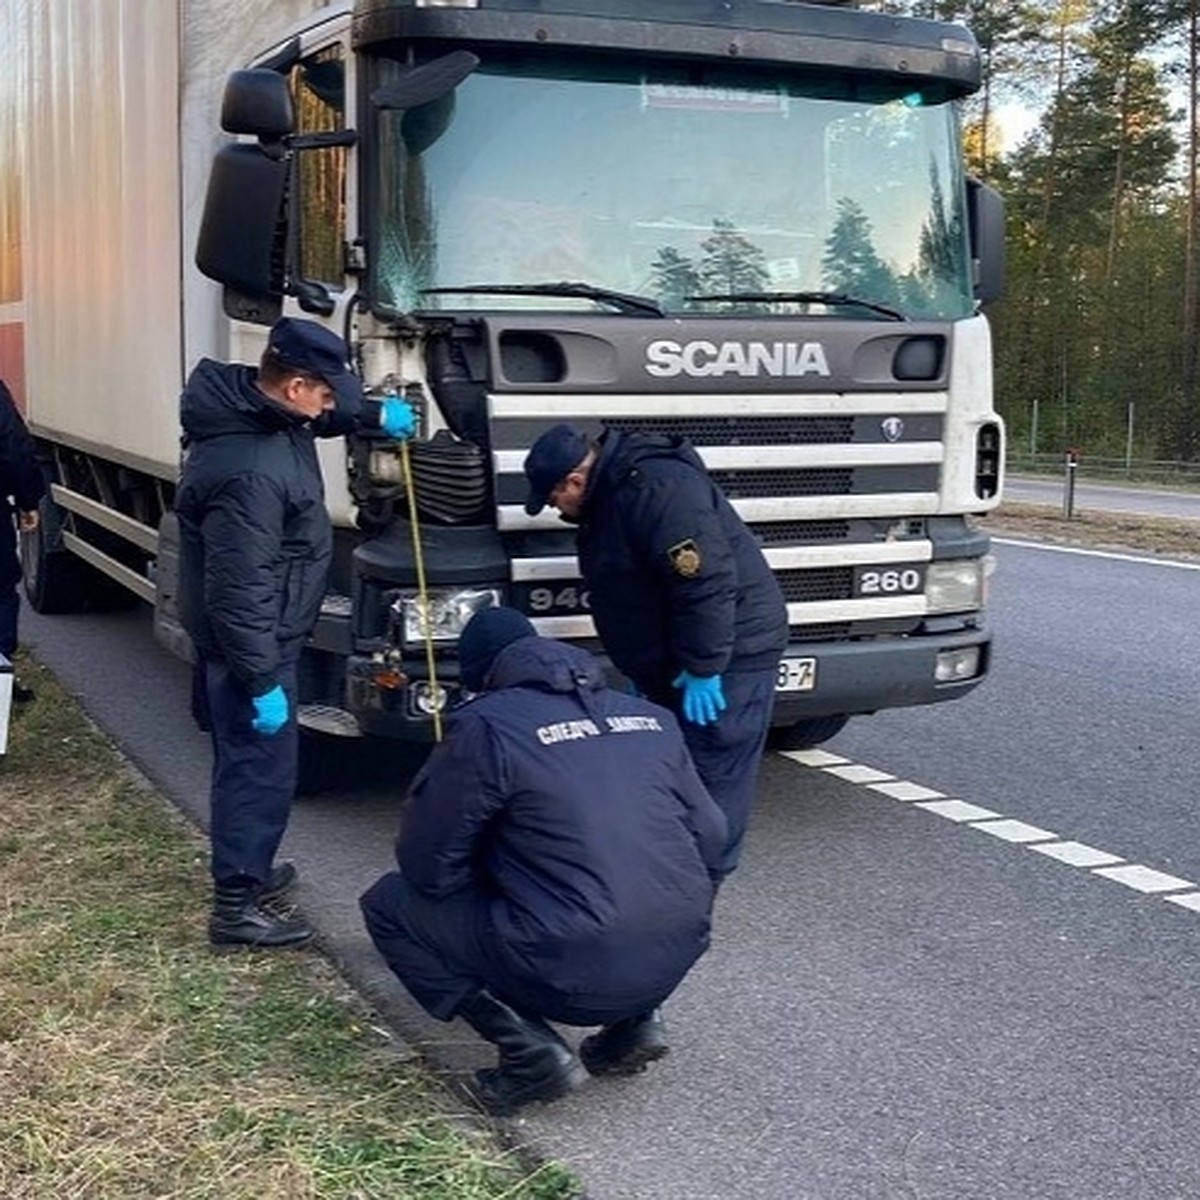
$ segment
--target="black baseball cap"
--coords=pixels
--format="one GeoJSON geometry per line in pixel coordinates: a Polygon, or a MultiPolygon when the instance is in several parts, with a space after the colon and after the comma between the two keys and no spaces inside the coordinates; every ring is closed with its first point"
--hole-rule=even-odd
{"type": "Polygon", "coordinates": [[[274,323],[269,334],[267,352],[285,366],[325,380],[334,389],[340,403],[353,412],[360,408],[364,399],[362,383],[348,366],[349,352],[345,341],[335,333],[314,321],[298,318],[285,317],[274,323]]]}
{"type": "Polygon", "coordinates": [[[524,462],[524,471],[531,488],[525,506],[526,514],[536,516],[547,505],[551,491],[587,457],[591,444],[590,438],[572,425],[560,424],[547,429],[534,442],[524,462]]]}

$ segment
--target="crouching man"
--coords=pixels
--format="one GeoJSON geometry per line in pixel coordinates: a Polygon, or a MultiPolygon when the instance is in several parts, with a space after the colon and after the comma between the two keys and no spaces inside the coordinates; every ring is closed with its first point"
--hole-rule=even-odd
{"type": "Polygon", "coordinates": [[[472,617],[458,649],[464,687],[480,694],[456,712],[447,735],[411,787],[396,850],[400,870],[384,876],[360,898],[366,925],[381,955],[416,1000],[436,1019],[460,1017],[499,1050],[498,1067],[477,1072],[477,1097],[488,1111],[503,1116],[527,1103],[559,1098],[591,1074],[633,1073],[668,1051],[660,1007],[708,946],[715,873],[726,841],[726,821],[699,780],[673,716],[662,707],[608,688],[598,661],[578,648],[538,636],[530,622],[514,609],[491,608],[472,617]],[[582,1042],[579,1061],[548,1021],[603,1028],[582,1042]]]}

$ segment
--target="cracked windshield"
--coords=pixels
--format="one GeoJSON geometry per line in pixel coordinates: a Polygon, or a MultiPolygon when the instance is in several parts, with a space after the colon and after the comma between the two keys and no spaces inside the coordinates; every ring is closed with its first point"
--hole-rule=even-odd
{"type": "MultiPolygon", "coordinates": [[[[958,318],[973,312],[959,170],[956,164],[957,115],[950,103],[925,103],[918,93],[852,94],[845,80],[796,79],[694,68],[675,74],[569,68],[548,75],[544,62],[536,75],[516,65],[480,68],[451,95],[408,112],[379,112],[380,164],[375,297],[383,309],[609,307],[592,298],[461,292],[430,294],[423,289],[479,286],[517,289],[568,281],[648,299],[672,313],[810,313],[880,319],[863,301],[917,318],[958,318]],[[811,292],[853,297],[857,304],[813,301],[811,292]]],[[[380,83],[396,78],[398,64],[382,61],[380,83]]]]}

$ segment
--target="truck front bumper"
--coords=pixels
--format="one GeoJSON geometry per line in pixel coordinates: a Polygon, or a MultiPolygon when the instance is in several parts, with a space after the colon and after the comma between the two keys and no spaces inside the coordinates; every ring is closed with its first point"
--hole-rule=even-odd
{"type": "Polygon", "coordinates": [[[788,646],[784,661],[804,664],[792,671],[793,679],[811,670],[812,687],[802,691],[777,691],[773,724],[782,725],[823,716],[866,714],[884,708],[936,703],[961,697],[977,687],[989,669],[991,634],[979,628],[948,633],[920,634],[890,640],[878,639],[839,643],[798,643],[788,646]],[[938,673],[939,659],[963,659],[962,651],[977,650],[977,668],[972,676],[939,681],[938,673]]]}

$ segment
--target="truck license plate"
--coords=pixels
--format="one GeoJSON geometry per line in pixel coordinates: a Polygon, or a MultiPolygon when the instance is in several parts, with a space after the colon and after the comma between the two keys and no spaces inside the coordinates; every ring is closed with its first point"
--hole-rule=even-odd
{"type": "Polygon", "coordinates": [[[817,661],[815,657],[785,658],[779,664],[775,691],[786,692],[809,691],[815,688],[816,671],[817,661]]]}

